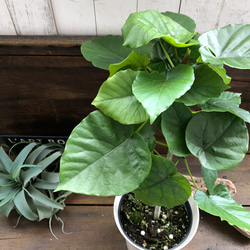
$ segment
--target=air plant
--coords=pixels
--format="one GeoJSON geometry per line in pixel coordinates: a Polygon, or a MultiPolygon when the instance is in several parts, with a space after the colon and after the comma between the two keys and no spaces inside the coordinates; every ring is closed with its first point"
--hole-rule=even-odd
{"type": "Polygon", "coordinates": [[[9,156],[13,149],[11,148],[8,155],[2,145],[0,148],[0,214],[4,214],[7,218],[12,210],[14,210],[20,215],[18,219],[17,224],[22,216],[31,221],[40,221],[44,219],[49,219],[49,227],[53,236],[57,239],[52,230],[51,224],[53,217],[62,222],[62,231],[64,226],[63,221],[55,214],[66,206],[64,204],[66,197],[71,193],[62,191],[54,192],[58,185],[59,181],[59,161],[64,149],[61,145],[49,143],[50,144],[41,144],[33,142],[35,143],[29,143],[19,152],[14,160],[9,156]]]}

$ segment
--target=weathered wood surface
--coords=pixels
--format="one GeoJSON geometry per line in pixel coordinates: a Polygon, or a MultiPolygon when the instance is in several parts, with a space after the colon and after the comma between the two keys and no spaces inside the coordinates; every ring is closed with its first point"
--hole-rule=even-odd
{"type": "MultiPolygon", "coordinates": [[[[0,128],[1,134],[46,135],[68,135],[76,124],[94,108],[90,104],[100,85],[107,77],[107,72],[93,68],[91,64],[82,58],[79,48],[81,41],[89,38],[65,38],[59,41],[54,38],[44,43],[36,43],[34,38],[25,37],[22,43],[13,40],[5,39],[9,42],[0,42],[0,74],[1,88],[0,107],[1,119],[0,128]]],[[[22,218],[17,228],[13,228],[18,217],[14,212],[8,219],[0,215],[0,249],[44,249],[125,250],[125,243],[115,225],[112,212],[113,198],[94,197],[77,194],[72,194],[67,200],[67,207],[59,213],[65,224],[65,231],[72,234],[62,234],[61,229],[61,224],[53,219],[53,232],[60,240],[56,240],[50,233],[48,227],[48,221],[36,222],[30,222],[22,218]]],[[[250,241],[235,229],[219,219],[202,212],[198,232],[192,242],[184,249],[201,250],[215,249],[220,250],[243,250],[250,249],[250,241]]],[[[234,199],[250,210],[250,155],[247,155],[241,164],[233,170],[219,173],[219,177],[231,179],[238,189],[234,199]]],[[[250,111],[250,96],[249,89],[250,77],[249,70],[242,71],[230,70],[234,78],[233,91],[243,92],[243,106],[250,111]]],[[[192,172],[194,176],[201,176],[199,163],[196,159],[189,157],[192,172]]],[[[180,161],[177,167],[180,172],[187,174],[184,162],[180,161]]]]}
{"type": "Polygon", "coordinates": [[[169,11],[186,14],[193,18],[197,24],[197,31],[201,33],[217,27],[221,27],[230,23],[250,23],[250,2],[247,0],[215,0],[211,1],[203,0],[155,0],[151,1],[147,0],[86,0],[82,1],[70,0],[9,0],[0,0],[0,35],[45,35],[49,36],[54,35],[90,35],[115,34],[120,34],[120,29],[131,12],[153,9],[164,12],[169,11]]]}

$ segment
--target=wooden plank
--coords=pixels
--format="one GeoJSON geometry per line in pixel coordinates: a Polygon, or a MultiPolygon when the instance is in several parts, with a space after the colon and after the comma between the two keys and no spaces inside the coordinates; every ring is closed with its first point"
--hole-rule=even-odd
{"type": "Polygon", "coordinates": [[[60,0],[53,0],[51,1],[53,8],[54,16],[57,28],[57,30],[59,35],[96,35],[96,28],[94,8],[93,0],[78,1],[60,0]]]}
{"type": "Polygon", "coordinates": [[[80,51],[80,47],[83,42],[91,40],[92,37],[88,36],[0,36],[0,55],[51,55],[49,56],[58,55],[67,55],[82,56],[80,51]]]}
{"type": "Polygon", "coordinates": [[[15,0],[5,0],[15,27],[16,31],[18,35],[56,35],[57,33],[52,10],[51,5],[49,0],[39,0],[35,1],[31,0],[21,0],[23,1],[15,0]]]}
{"type": "Polygon", "coordinates": [[[91,103],[96,94],[99,87],[107,76],[107,72],[102,70],[98,70],[88,66],[84,67],[84,60],[80,57],[63,58],[59,57],[55,60],[48,60],[45,56],[39,57],[9,57],[9,59],[4,58],[0,59],[0,73],[2,81],[2,96],[0,100],[1,104],[0,111],[6,119],[0,126],[3,134],[36,135],[68,135],[75,126],[88,114],[95,109],[91,103]],[[70,66],[59,67],[55,65],[56,61],[60,64],[61,61],[70,66]],[[37,62],[32,67],[32,60],[37,62]],[[83,62],[83,64],[78,64],[78,62],[83,62]]]}
{"type": "Polygon", "coordinates": [[[16,35],[16,32],[11,18],[8,10],[6,4],[5,0],[0,0],[0,35],[16,35]]]}
{"type": "MultiPolygon", "coordinates": [[[[8,219],[1,215],[0,220],[1,225],[0,230],[1,249],[12,250],[17,248],[21,250],[50,249],[72,249],[94,250],[98,249],[103,250],[127,250],[125,242],[118,230],[113,219],[113,206],[67,206],[64,210],[59,212],[59,217],[64,221],[65,227],[65,232],[71,232],[71,234],[63,234],[61,228],[61,223],[53,219],[52,226],[53,231],[58,238],[58,241],[52,236],[48,228],[48,221],[44,220],[40,222],[32,222],[22,218],[17,228],[13,228],[17,221],[18,215],[14,211],[8,219]]],[[[194,238],[185,249],[188,250],[205,250],[209,249],[224,250],[245,250],[250,248],[250,241],[225,222],[221,222],[219,218],[205,213],[201,211],[201,218],[198,230],[194,238]]]]}
{"type": "Polygon", "coordinates": [[[66,203],[68,205],[75,205],[79,204],[86,205],[113,205],[114,203],[114,197],[99,197],[87,195],[79,194],[72,193],[68,198],[67,196],[66,203]]]}
{"type": "Polygon", "coordinates": [[[173,12],[178,12],[179,10],[180,0],[174,0],[176,1],[168,0],[154,0],[150,1],[146,0],[138,0],[138,11],[144,11],[142,10],[153,9],[162,12],[170,11],[173,12]]]}
{"type": "Polygon", "coordinates": [[[8,219],[1,215],[0,218],[0,233],[1,249],[11,250],[18,249],[28,250],[43,249],[57,249],[59,250],[70,249],[97,250],[95,249],[106,250],[126,250],[125,243],[114,223],[113,216],[112,206],[67,206],[59,215],[65,224],[65,232],[71,232],[71,234],[66,234],[62,233],[61,224],[54,219],[52,222],[52,227],[54,234],[58,237],[57,241],[51,234],[48,227],[48,220],[44,220],[40,222],[31,222],[22,217],[17,228],[15,230],[14,227],[18,217],[14,211],[8,219]]]}
{"type": "Polygon", "coordinates": [[[121,0],[94,0],[96,17],[97,33],[97,35],[114,34],[121,34],[121,28],[125,22],[128,17],[130,13],[135,12],[137,9],[137,1],[135,0],[125,0],[127,1],[121,0]]]}
{"type": "MultiPolygon", "coordinates": [[[[180,12],[189,16],[194,19],[197,25],[196,29],[199,33],[203,33],[218,26],[218,18],[222,10],[224,2],[226,1],[222,0],[215,0],[211,1],[199,0],[182,0],[181,5],[180,12]]],[[[238,0],[238,4],[240,5],[239,2],[238,0]]]]}
{"type": "Polygon", "coordinates": [[[237,0],[226,0],[224,3],[224,5],[221,13],[219,17],[218,18],[218,26],[221,27],[222,27],[231,23],[246,23],[250,24],[250,1],[248,0],[241,0],[240,2],[237,0]]]}

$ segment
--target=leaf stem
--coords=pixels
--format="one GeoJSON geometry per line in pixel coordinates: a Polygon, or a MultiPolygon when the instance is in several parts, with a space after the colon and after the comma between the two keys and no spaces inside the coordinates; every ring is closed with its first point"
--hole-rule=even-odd
{"type": "Polygon", "coordinates": [[[135,132],[135,133],[139,133],[139,132],[145,125],[148,121],[149,119],[145,121],[140,125],[140,126],[135,132]]]}
{"type": "Polygon", "coordinates": [[[199,190],[199,189],[194,180],[189,167],[188,163],[186,158],[184,158],[184,161],[189,174],[189,176],[190,176],[193,183],[197,190],[199,190]]]}
{"type": "Polygon", "coordinates": [[[165,49],[161,41],[160,40],[160,44],[167,58],[167,59],[169,62],[172,68],[176,67],[175,66],[172,61],[169,55],[165,49]]]}
{"type": "Polygon", "coordinates": [[[175,56],[177,61],[178,62],[179,62],[179,58],[178,53],[176,47],[174,47],[175,56]]]}
{"type": "Polygon", "coordinates": [[[156,141],[156,143],[163,146],[167,147],[169,146],[165,143],[159,142],[161,141],[156,141]]]}

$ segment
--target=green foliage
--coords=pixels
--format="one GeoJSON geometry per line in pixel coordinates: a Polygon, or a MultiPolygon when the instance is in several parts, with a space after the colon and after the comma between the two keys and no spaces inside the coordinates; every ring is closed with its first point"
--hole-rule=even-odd
{"type": "Polygon", "coordinates": [[[250,113],[240,107],[240,94],[229,92],[231,78],[227,74],[224,65],[241,69],[250,69],[250,50],[249,43],[250,25],[246,24],[229,25],[225,27],[212,30],[200,35],[195,30],[196,24],[192,19],[184,15],[170,12],[160,13],[153,10],[148,10],[131,14],[122,28],[122,36],[105,36],[83,43],[81,50],[84,57],[98,67],[108,70],[110,75],[100,88],[98,93],[92,104],[99,109],[88,115],[72,132],[67,142],[65,151],[61,159],[60,182],[57,190],[69,190],[73,192],[102,196],[117,195],[134,192],[137,198],[148,204],[153,205],[172,207],[185,202],[191,194],[190,183],[177,171],[175,163],[158,154],[155,147],[157,142],[168,147],[170,159],[172,154],[184,158],[188,169],[186,156],[191,154],[198,158],[201,164],[203,177],[208,189],[206,193],[198,190],[195,195],[196,202],[200,208],[242,228],[250,230],[250,212],[244,209],[231,198],[224,186],[216,185],[217,171],[224,171],[234,168],[243,160],[248,148],[248,133],[245,122],[250,122],[250,113]],[[157,127],[164,137],[166,142],[158,142],[153,131],[157,127]]]}
{"type": "MultiPolygon", "coordinates": [[[[69,192],[62,192],[54,193],[54,191],[57,187],[59,182],[59,160],[63,152],[63,147],[55,144],[48,144],[40,145],[37,143],[29,143],[20,151],[14,161],[9,157],[3,147],[0,147],[0,214],[4,214],[7,218],[12,210],[16,210],[19,215],[24,217],[29,220],[34,221],[40,221],[44,219],[50,219],[50,224],[53,217],[60,210],[64,209],[64,201],[69,194],[69,192]]],[[[53,235],[53,233],[50,225],[50,229],[53,235]]]]}

